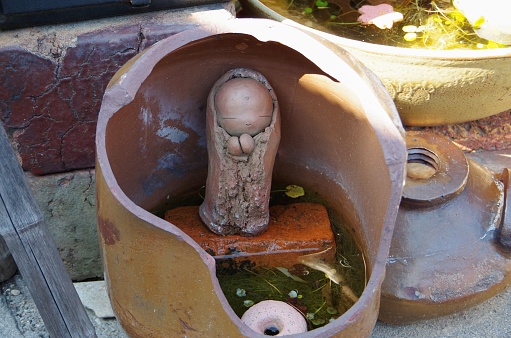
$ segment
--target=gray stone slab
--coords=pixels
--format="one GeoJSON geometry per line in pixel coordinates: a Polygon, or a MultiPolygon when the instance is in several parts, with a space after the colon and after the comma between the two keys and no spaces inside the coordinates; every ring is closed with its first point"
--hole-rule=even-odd
{"type": "Polygon", "coordinates": [[[103,319],[112,318],[116,318],[113,310],[108,296],[106,282],[104,281],[94,281],[90,282],[74,283],[75,288],[82,302],[86,309],[91,310],[94,314],[96,316],[103,319]]]}
{"type": "Polygon", "coordinates": [[[45,221],[67,269],[73,281],[101,277],[103,273],[100,255],[97,231],[95,185],[95,179],[94,170],[83,170],[66,173],[42,176],[35,176],[27,173],[28,180],[34,195],[43,213],[45,221]]]}

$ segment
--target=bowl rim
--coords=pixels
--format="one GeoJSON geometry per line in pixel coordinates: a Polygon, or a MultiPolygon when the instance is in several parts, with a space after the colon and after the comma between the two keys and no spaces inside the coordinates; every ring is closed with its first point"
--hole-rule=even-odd
{"type": "Polygon", "coordinates": [[[286,17],[276,12],[258,0],[243,0],[251,4],[269,18],[283,23],[318,35],[336,43],[347,49],[351,52],[355,50],[359,52],[370,54],[386,54],[387,56],[402,57],[410,57],[440,60],[450,60],[469,61],[489,59],[506,58],[511,57],[511,46],[501,48],[476,50],[466,49],[438,50],[399,47],[383,45],[346,38],[308,27],[286,17]]]}

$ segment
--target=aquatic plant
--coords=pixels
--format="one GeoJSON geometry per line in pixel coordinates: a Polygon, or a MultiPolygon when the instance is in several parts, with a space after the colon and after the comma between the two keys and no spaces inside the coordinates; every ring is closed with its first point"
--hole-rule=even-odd
{"type": "Polygon", "coordinates": [[[474,48],[476,49],[506,47],[495,42],[482,39],[476,35],[473,28],[477,28],[477,22],[472,26],[461,12],[453,8],[441,8],[432,1],[430,9],[419,7],[414,11],[419,15],[411,15],[405,21],[406,25],[402,26],[403,35],[403,39],[407,42],[409,47],[422,47],[432,49],[439,49],[443,50],[447,49],[474,48]]]}
{"type": "MultiPolygon", "coordinates": [[[[439,49],[481,49],[505,47],[505,45],[479,37],[475,32],[480,24],[484,22],[484,18],[471,24],[460,11],[453,7],[450,0],[330,0],[283,0],[290,18],[305,25],[316,29],[348,38],[367,42],[401,47],[439,49]]],[[[275,1],[268,1],[262,0],[268,7],[276,9],[275,1]]]]}
{"type": "Polygon", "coordinates": [[[237,315],[241,317],[246,310],[253,305],[265,300],[274,300],[283,301],[289,304],[299,311],[307,320],[311,329],[323,325],[337,318],[353,305],[354,300],[347,298],[341,290],[342,286],[333,282],[322,270],[309,269],[306,265],[297,264],[291,269],[281,267],[253,269],[244,268],[234,273],[221,272],[217,273],[220,284],[229,303],[237,315]]]}

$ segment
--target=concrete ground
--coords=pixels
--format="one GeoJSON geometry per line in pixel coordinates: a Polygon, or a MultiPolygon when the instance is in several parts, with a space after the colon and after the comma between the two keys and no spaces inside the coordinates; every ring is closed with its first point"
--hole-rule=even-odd
{"type": "MultiPolygon", "coordinates": [[[[475,307],[456,314],[440,318],[407,325],[390,325],[378,321],[370,338],[411,337],[426,337],[430,338],[439,337],[475,338],[483,337],[502,338],[511,337],[511,288],[499,295],[475,307]]],[[[16,338],[21,337],[49,337],[44,325],[21,276],[18,274],[0,285],[0,337],[16,338]]],[[[100,338],[122,338],[127,337],[111,311],[105,288],[104,282],[75,283],[75,285],[100,338]]],[[[482,163],[495,172],[500,173],[503,167],[511,167],[511,150],[490,152],[472,153],[467,156],[482,163]]]]}
{"type": "MultiPolygon", "coordinates": [[[[21,275],[19,273],[3,283],[0,288],[1,292],[0,299],[0,337],[11,338],[45,338],[50,337],[21,275]]],[[[91,292],[79,292],[80,297],[86,308],[90,319],[95,328],[98,337],[119,338],[123,338],[127,337],[117,320],[113,316],[113,312],[109,311],[110,305],[104,286],[104,282],[92,282],[88,283],[93,290],[88,290],[91,292]]],[[[82,283],[77,283],[79,290],[84,289],[79,287],[82,283]]]]}

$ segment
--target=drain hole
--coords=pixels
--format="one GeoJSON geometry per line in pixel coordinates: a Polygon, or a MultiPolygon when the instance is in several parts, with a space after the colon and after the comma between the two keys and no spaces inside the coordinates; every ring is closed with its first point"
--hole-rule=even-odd
{"type": "Polygon", "coordinates": [[[407,171],[407,177],[414,179],[427,179],[431,177],[437,173],[440,167],[440,161],[438,156],[433,152],[425,148],[418,147],[408,148],[407,171]]]}
{"type": "Polygon", "coordinates": [[[271,336],[276,336],[280,333],[279,329],[275,326],[268,326],[264,331],[264,335],[271,336]]]}

